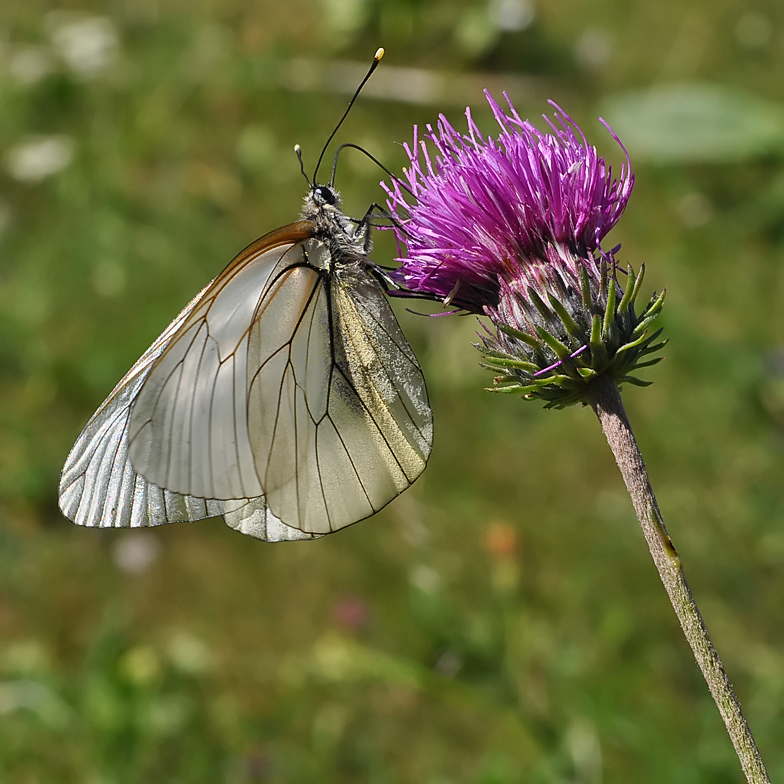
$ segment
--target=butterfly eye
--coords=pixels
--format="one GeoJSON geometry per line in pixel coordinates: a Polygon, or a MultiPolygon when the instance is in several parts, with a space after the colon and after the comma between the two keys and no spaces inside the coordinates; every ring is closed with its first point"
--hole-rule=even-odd
{"type": "Polygon", "coordinates": [[[314,192],[319,198],[323,202],[330,205],[335,205],[337,201],[334,192],[329,188],[325,186],[317,186],[314,190],[314,192]]]}

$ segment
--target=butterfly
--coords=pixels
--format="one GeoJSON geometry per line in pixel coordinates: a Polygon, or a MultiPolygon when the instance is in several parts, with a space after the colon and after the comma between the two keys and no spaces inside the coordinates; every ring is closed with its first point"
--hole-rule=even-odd
{"type": "Polygon", "coordinates": [[[316,185],[314,175],[300,220],[268,233],[244,249],[179,314],[122,379],[87,424],[67,458],[60,480],[59,501],[62,512],[77,524],[93,527],[143,527],[222,515],[230,527],[265,541],[311,539],[333,532],[372,515],[410,486],[424,470],[433,445],[432,415],[422,370],[386,299],[384,273],[370,261],[370,220],[353,221],[340,210],[340,194],[330,185],[316,185]]]}

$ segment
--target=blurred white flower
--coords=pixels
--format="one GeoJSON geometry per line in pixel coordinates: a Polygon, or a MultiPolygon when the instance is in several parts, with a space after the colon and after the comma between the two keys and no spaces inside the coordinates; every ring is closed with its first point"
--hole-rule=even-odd
{"type": "Polygon", "coordinates": [[[129,681],[137,686],[148,686],[158,679],[162,669],[160,657],[157,652],[151,645],[141,644],[135,646],[122,655],[118,663],[118,671],[129,681]]]}
{"type": "Polygon", "coordinates": [[[416,588],[427,594],[435,594],[441,589],[443,581],[438,572],[433,568],[424,564],[420,564],[413,567],[409,573],[409,582],[416,588]]]}
{"type": "Polygon", "coordinates": [[[578,781],[591,782],[600,782],[603,778],[603,768],[601,744],[596,729],[589,723],[578,720],[569,727],[566,734],[565,743],[571,754],[575,770],[578,774],[578,781]]]}
{"type": "Polygon", "coordinates": [[[113,23],[107,17],[83,17],[65,12],[52,12],[47,19],[51,40],[54,48],[69,68],[79,76],[86,79],[95,78],[115,61],[117,53],[119,36],[113,23]]]}
{"type": "Polygon", "coordinates": [[[156,536],[149,532],[134,532],[123,535],[115,544],[112,555],[115,564],[121,571],[133,575],[143,573],[160,557],[161,546],[156,536]]]}
{"type": "Polygon", "coordinates": [[[37,183],[65,169],[73,160],[75,149],[74,139],[65,135],[51,135],[49,136],[30,136],[8,150],[5,157],[5,163],[10,175],[21,182],[37,183]]]}
{"type": "Polygon", "coordinates": [[[9,63],[9,72],[13,80],[21,86],[29,86],[38,82],[54,70],[54,63],[48,51],[42,47],[25,47],[12,54],[9,63]]]}
{"type": "Polygon", "coordinates": [[[578,37],[574,46],[574,55],[577,62],[587,68],[594,70],[599,70],[607,64],[613,53],[614,45],[612,37],[606,32],[597,28],[586,28],[578,37]]]}
{"type": "Polygon", "coordinates": [[[323,18],[331,41],[336,36],[341,37],[350,35],[361,29],[367,20],[370,4],[367,0],[321,0],[324,14],[323,18]]]}
{"type": "Polygon", "coordinates": [[[459,47],[467,54],[472,57],[477,57],[489,51],[498,40],[499,30],[490,18],[489,9],[470,5],[461,15],[453,29],[454,38],[459,47]]]}
{"type": "Polygon", "coordinates": [[[491,0],[488,9],[490,20],[497,29],[510,32],[523,30],[529,27],[535,19],[536,10],[531,0],[491,0]]]}
{"type": "Polygon", "coordinates": [[[193,675],[199,675],[208,671],[212,665],[212,656],[208,647],[202,640],[186,632],[178,632],[169,643],[167,651],[171,662],[177,669],[186,674],[193,675]]]}

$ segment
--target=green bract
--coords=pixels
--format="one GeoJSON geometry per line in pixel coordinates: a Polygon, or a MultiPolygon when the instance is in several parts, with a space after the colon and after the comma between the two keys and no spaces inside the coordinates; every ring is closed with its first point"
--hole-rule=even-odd
{"type": "Polygon", "coordinates": [[[666,340],[655,342],[661,333],[661,328],[649,334],[649,327],[662,309],[666,292],[653,296],[638,314],[635,306],[644,276],[644,264],[637,275],[629,265],[624,287],[618,280],[617,270],[611,277],[607,263],[601,262],[597,283],[581,266],[579,290],[560,284],[557,294],[547,293],[547,302],[532,288],[520,293],[520,305],[526,311],[528,331],[523,331],[496,321],[496,333],[482,337],[482,343],[476,346],[483,354],[482,366],[498,374],[490,391],[524,395],[528,399],[544,400],[548,408],[561,408],[578,403],[586,404],[586,391],[592,380],[601,375],[611,377],[619,386],[625,383],[646,386],[653,382],[641,380],[633,373],[662,361],[662,357],[649,358],[666,344],[666,340]]]}

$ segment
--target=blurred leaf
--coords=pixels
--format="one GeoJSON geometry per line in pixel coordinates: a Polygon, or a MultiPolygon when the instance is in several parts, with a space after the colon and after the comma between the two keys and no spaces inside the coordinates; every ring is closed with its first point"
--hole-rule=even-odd
{"type": "Polygon", "coordinates": [[[601,115],[618,135],[634,160],[646,159],[658,163],[685,163],[700,162],[723,163],[738,162],[767,154],[784,152],[784,106],[764,100],[750,93],[717,84],[699,83],[684,83],[654,87],[648,90],[623,93],[606,99],[601,108],[601,115]]]}

